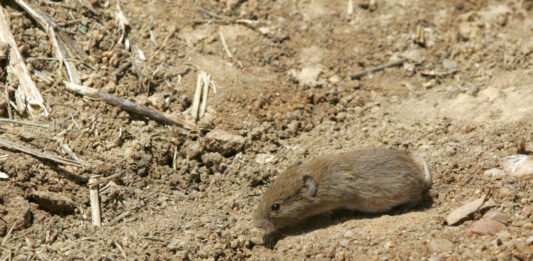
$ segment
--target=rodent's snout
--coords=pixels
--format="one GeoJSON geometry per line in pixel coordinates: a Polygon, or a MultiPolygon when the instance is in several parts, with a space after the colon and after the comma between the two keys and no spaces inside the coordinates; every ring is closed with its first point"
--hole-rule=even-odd
{"type": "Polygon", "coordinates": [[[268,217],[265,217],[260,208],[259,208],[255,210],[252,215],[253,225],[258,228],[262,229],[266,232],[269,232],[275,229],[274,228],[273,223],[268,220],[268,217]]]}

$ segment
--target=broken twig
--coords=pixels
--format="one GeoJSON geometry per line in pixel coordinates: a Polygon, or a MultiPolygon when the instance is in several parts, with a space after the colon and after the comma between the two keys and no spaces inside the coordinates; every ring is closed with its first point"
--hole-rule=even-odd
{"type": "Polygon", "coordinates": [[[10,119],[0,118],[0,122],[14,123],[18,124],[31,126],[36,127],[45,128],[49,128],[49,125],[45,124],[40,124],[23,121],[14,120],[10,119]]]}
{"type": "Polygon", "coordinates": [[[21,103],[19,106],[24,106],[32,115],[33,113],[34,107],[40,108],[45,116],[49,115],[44,104],[44,101],[40,93],[30,75],[23,58],[17,47],[17,44],[10,30],[10,25],[7,18],[6,11],[3,7],[0,6],[0,43],[9,46],[9,65],[10,71],[16,75],[19,83],[18,94],[22,96],[21,103]],[[27,103],[27,105],[22,105],[27,103]]]}
{"type": "Polygon", "coordinates": [[[63,81],[65,85],[70,91],[93,98],[97,98],[101,99],[107,103],[113,105],[118,106],[123,109],[149,118],[163,123],[172,125],[176,125],[185,129],[192,130],[197,130],[198,128],[195,124],[187,122],[187,121],[170,116],[149,107],[137,104],[131,101],[120,98],[114,95],[109,94],[98,91],[98,90],[70,82],[63,81]]]}
{"type": "Polygon", "coordinates": [[[456,69],[454,70],[446,71],[442,72],[428,71],[422,71],[419,73],[423,76],[430,77],[443,77],[449,75],[455,74],[458,70],[456,69]]]}
{"type": "Polygon", "coordinates": [[[10,149],[20,151],[38,158],[45,159],[58,163],[65,165],[71,165],[79,167],[82,167],[82,165],[72,160],[60,158],[28,148],[19,144],[12,142],[6,140],[0,139],[0,146],[10,149]]]}
{"type": "Polygon", "coordinates": [[[92,224],[98,227],[101,227],[101,216],[100,209],[99,196],[98,185],[93,185],[97,182],[97,178],[100,176],[94,175],[96,176],[92,176],[89,180],[89,184],[90,200],[91,210],[92,224]]]}
{"type": "Polygon", "coordinates": [[[56,55],[60,62],[65,64],[70,81],[77,83],[81,83],[80,77],[74,63],[68,59],[76,57],[83,58],[86,56],[69,36],[62,31],[54,20],[43,12],[39,10],[39,8],[32,3],[24,0],[15,0],[15,2],[25,10],[31,17],[37,21],[42,28],[46,31],[56,51],[56,55]]]}
{"type": "Polygon", "coordinates": [[[405,59],[400,59],[400,60],[377,66],[372,68],[366,69],[356,73],[350,75],[351,80],[354,80],[366,75],[367,74],[382,70],[392,67],[401,65],[404,63],[405,59]]]}

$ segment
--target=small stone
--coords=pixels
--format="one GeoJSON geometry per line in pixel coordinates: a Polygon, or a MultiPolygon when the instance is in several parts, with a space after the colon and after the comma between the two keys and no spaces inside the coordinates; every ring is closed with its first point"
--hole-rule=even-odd
{"type": "Polygon", "coordinates": [[[209,237],[210,240],[215,240],[217,237],[217,235],[213,233],[214,234],[210,234],[209,237]]]}
{"type": "Polygon", "coordinates": [[[497,233],[505,228],[504,224],[498,221],[489,219],[482,219],[473,223],[469,229],[469,233],[471,234],[486,235],[492,235],[497,233]]]}
{"type": "Polygon", "coordinates": [[[344,235],[344,237],[349,238],[353,238],[354,234],[352,230],[348,230],[344,235]]]}
{"type": "Polygon", "coordinates": [[[174,260],[183,261],[185,261],[190,260],[188,255],[188,251],[184,250],[182,251],[177,251],[174,256],[174,260]]]}
{"type": "Polygon", "coordinates": [[[508,215],[502,213],[496,210],[494,210],[487,212],[483,217],[483,218],[488,219],[495,220],[500,222],[504,224],[507,224],[509,220],[510,219],[508,215]]]}
{"type": "Polygon", "coordinates": [[[420,51],[421,50],[416,49],[412,49],[405,52],[404,51],[403,57],[416,65],[420,64],[424,62],[425,58],[420,51]]]}
{"type": "Polygon", "coordinates": [[[255,161],[259,164],[263,165],[264,164],[272,162],[275,158],[275,156],[271,154],[257,154],[255,161]]]}
{"type": "Polygon", "coordinates": [[[300,72],[296,72],[295,70],[291,70],[290,69],[289,74],[297,80],[300,85],[315,86],[318,84],[318,80],[319,76],[322,72],[323,68],[321,65],[317,64],[309,66],[303,68],[300,72]]]}
{"type": "Polygon", "coordinates": [[[236,153],[242,149],[246,140],[241,136],[232,134],[226,131],[217,129],[211,131],[205,136],[206,142],[206,148],[210,151],[215,151],[220,153],[225,156],[228,156],[236,153]]]}
{"type": "Polygon", "coordinates": [[[497,168],[491,168],[493,169],[486,170],[484,173],[485,176],[492,177],[501,177],[505,175],[505,173],[501,170],[497,168]]]}
{"type": "Polygon", "coordinates": [[[341,78],[337,75],[334,75],[332,76],[327,80],[332,84],[336,84],[340,82],[341,78]]]}
{"type": "Polygon", "coordinates": [[[384,248],[386,249],[390,249],[394,248],[396,244],[394,243],[396,242],[390,241],[386,241],[384,244],[384,248]]]}
{"type": "Polygon", "coordinates": [[[172,239],[168,245],[167,246],[168,249],[172,251],[178,250],[183,248],[183,241],[178,239],[172,239]]]}
{"type": "Polygon", "coordinates": [[[40,208],[49,212],[57,214],[68,214],[73,213],[76,207],[73,201],[69,198],[61,194],[45,191],[35,191],[31,193],[31,197],[38,205],[39,203],[40,208]]]}
{"type": "Polygon", "coordinates": [[[249,134],[253,140],[258,139],[263,135],[263,134],[266,130],[266,127],[264,126],[260,126],[252,129],[252,130],[249,134]]]}
{"type": "Polygon", "coordinates": [[[454,210],[446,217],[446,223],[449,225],[454,225],[458,223],[460,221],[464,219],[473,213],[479,210],[484,205],[486,197],[486,195],[483,195],[482,197],[473,201],[469,202],[454,210]]]}
{"type": "Polygon", "coordinates": [[[526,241],[527,245],[532,245],[533,243],[533,235],[531,235],[526,241]]]}
{"type": "Polygon", "coordinates": [[[522,209],[522,213],[527,217],[528,217],[532,214],[533,210],[533,208],[531,206],[527,206],[522,209]]]}
{"type": "Polygon", "coordinates": [[[442,64],[444,69],[448,71],[456,71],[458,67],[458,65],[456,61],[448,59],[444,59],[442,64]]]}
{"type": "Polygon", "coordinates": [[[514,243],[515,248],[521,253],[524,253],[533,252],[533,250],[530,249],[526,240],[516,240],[514,243]]]}
{"type": "Polygon", "coordinates": [[[504,172],[508,175],[519,178],[528,179],[533,179],[533,156],[527,155],[520,154],[516,155],[512,155],[506,158],[503,163],[504,168],[504,172]]]}
{"type": "Polygon", "coordinates": [[[345,247],[349,244],[350,240],[346,239],[343,239],[339,241],[339,244],[345,247]]]}
{"type": "Polygon", "coordinates": [[[454,250],[454,244],[448,240],[444,239],[434,239],[432,240],[431,240],[428,247],[430,252],[435,253],[437,253],[450,252],[454,250]]]}
{"type": "Polygon", "coordinates": [[[300,122],[295,120],[292,121],[292,122],[287,125],[287,130],[289,134],[294,135],[299,131],[300,127],[300,122]]]}
{"type": "Polygon", "coordinates": [[[514,192],[516,191],[514,191],[508,187],[502,187],[501,189],[500,187],[499,194],[503,197],[514,197],[516,193],[514,192]]]}

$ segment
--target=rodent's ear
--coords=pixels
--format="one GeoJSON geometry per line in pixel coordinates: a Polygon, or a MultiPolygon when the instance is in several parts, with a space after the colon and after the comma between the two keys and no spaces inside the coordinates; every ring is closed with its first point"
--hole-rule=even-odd
{"type": "Polygon", "coordinates": [[[309,175],[304,175],[303,178],[304,186],[306,187],[310,197],[314,197],[316,194],[316,183],[313,177],[309,175]]]}

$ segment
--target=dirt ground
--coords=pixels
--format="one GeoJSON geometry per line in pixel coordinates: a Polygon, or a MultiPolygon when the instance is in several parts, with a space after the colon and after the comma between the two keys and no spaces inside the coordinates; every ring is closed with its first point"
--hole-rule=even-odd
{"type": "MultiPolygon", "coordinates": [[[[8,176],[0,179],[0,260],[233,260],[237,259],[268,260],[533,260],[532,178],[514,177],[507,172],[491,175],[505,166],[506,157],[533,151],[533,2],[528,0],[478,1],[354,0],[353,13],[348,15],[348,0],[222,0],[214,1],[100,0],[40,1],[37,5],[66,31],[89,58],[76,62],[83,84],[191,121],[190,110],[200,70],[208,73],[216,86],[216,93],[210,90],[206,115],[197,124],[205,129],[200,134],[146,119],[99,101],[68,92],[60,81],[67,73],[59,65],[46,33],[13,1],[1,2],[10,16],[13,34],[50,112],[48,117],[14,113],[15,119],[50,124],[48,129],[3,123],[0,138],[69,159],[59,144],[67,144],[86,167],[64,166],[1,147],[0,171],[8,176]],[[250,214],[270,182],[291,163],[327,152],[347,151],[366,147],[387,147],[407,151],[415,157],[426,159],[433,173],[432,202],[407,213],[375,215],[336,212],[311,218],[315,225],[284,233],[270,248],[264,245],[261,230],[253,227],[250,214]],[[478,211],[456,226],[445,225],[446,215],[466,202],[479,198],[492,189],[493,210],[504,217],[498,230],[483,236],[472,232],[474,224],[489,210],[478,211]],[[91,175],[111,176],[117,173],[119,177],[100,186],[102,228],[92,226],[87,181],[91,175]],[[119,6],[129,22],[128,39],[132,48],[143,51],[144,59],[125,49],[116,19],[119,6]],[[402,58],[404,63],[351,80],[350,74],[402,58]],[[233,57],[229,57],[223,46],[222,34],[233,57]]],[[[16,89],[7,78],[5,58],[0,73],[1,84],[16,89]]]]}

